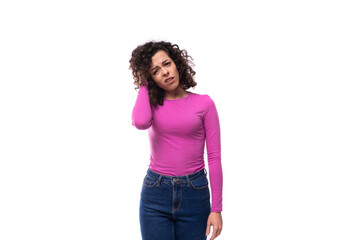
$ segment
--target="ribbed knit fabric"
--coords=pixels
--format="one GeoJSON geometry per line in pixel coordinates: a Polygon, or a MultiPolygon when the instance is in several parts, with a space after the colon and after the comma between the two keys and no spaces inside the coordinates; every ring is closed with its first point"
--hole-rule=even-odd
{"type": "Polygon", "coordinates": [[[198,94],[190,92],[186,97],[174,100],[164,99],[163,107],[159,105],[156,107],[152,106],[149,101],[148,90],[146,86],[140,86],[135,104],[132,113],[132,125],[139,129],[143,130],[148,129],[148,133],[150,144],[150,161],[149,168],[157,173],[169,176],[181,176],[191,174],[201,170],[205,167],[204,158],[204,147],[206,142],[208,165],[212,200],[211,207],[212,212],[222,212],[222,196],[223,178],[221,160],[221,149],[220,124],[218,115],[214,101],[207,95],[198,94]]]}

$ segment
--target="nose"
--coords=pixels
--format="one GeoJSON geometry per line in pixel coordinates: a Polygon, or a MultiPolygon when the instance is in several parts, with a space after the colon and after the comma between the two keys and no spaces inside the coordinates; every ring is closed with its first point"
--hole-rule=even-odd
{"type": "Polygon", "coordinates": [[[168,75],[169,73],[168,69],[164,68],[163,68],[162,72],[163,70],[163,75],[164,77],[168,75]]]}

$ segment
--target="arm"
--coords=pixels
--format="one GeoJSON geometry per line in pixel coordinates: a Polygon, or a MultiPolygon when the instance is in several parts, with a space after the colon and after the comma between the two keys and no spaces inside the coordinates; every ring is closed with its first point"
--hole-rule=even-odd
{"type": "Polygon", "coordinates": [[[210,233],[210,227],[213,226],[213,231],[210,240],[213,240],[220,235],[223,226],[221,213],[222,209],[222,196],[223,178],[221,160],[221,149],[220,128],[220,124],[218,115],[214,101],[207,95],[207,106],[205,112],[204,118],[204,122],[206,137],[207,154],[209,170],[211,188],[212,200],[211,212],[208,218],[206,232],[207,237],[210,233]]]}
{"type": "Polygon", "coordinates": [[[152,124],[152,114],[150,102],[148,92],[147,86],[141,85],[140,86],[139,91],[137,97],[134,107],[132,111],[132,125],[136,127],[137,129],[144,130],[149,128],[152,124]]]}
{"type": "Polygon", "coordinates": [[[222,212],[222,198],[223,178],[221,160],[221,149],[220,128],[220,124],[218,115],[214,101],[207,95],[206,107],[204,117],[204,123],[206,138],[206,143],[208,163],[212,197],[212,201],[211,212],[222,212]]]}

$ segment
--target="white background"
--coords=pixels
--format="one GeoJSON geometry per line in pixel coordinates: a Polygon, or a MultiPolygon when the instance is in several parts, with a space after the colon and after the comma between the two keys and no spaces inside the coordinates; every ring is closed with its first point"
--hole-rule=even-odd
{"type": "Polygon", "coordinates": [[[278,240],[360,239],[360,195],[359,191],[360,101],[359,75],[360,57],[360,10],[355,1],[175,1],[62,1],[1,1],[0,6],[0,221],[0,239],[79,240],[141,239],[138,214],[141,185],[149,163],[149,147],[147,131],[141,131],[131,125],[131,112],[137,95],[129,67],[130,52],[137,46],[151,40],[164,40],[177,44],[194,58],[197,86],[189,91],[209,95],[216,103],[221,125],[222,159],[224,178],[223,201],[223,232],[217,239],[278,240]]]}

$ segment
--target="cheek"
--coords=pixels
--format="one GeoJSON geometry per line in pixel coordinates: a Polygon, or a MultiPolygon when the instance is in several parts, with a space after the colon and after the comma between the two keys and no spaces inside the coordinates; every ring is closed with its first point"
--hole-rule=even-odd
{"type": "Polygon", "coordinates": [[[154,82],[157,82],[158,81],[158,77],[154,75],[151,76],[151,77],[154,82]]]}
{"type": "Polygon", "coordinates": [[[162,84],[161,80],[156,77],[153,77],[154,82],[158,85],[162,84]]]}
{"type": "Polygon", "coordinates": [[[177,73],[175,74],[179,74],[179,73],[177,68],[176,68],[173,70],[177,73]]]}

